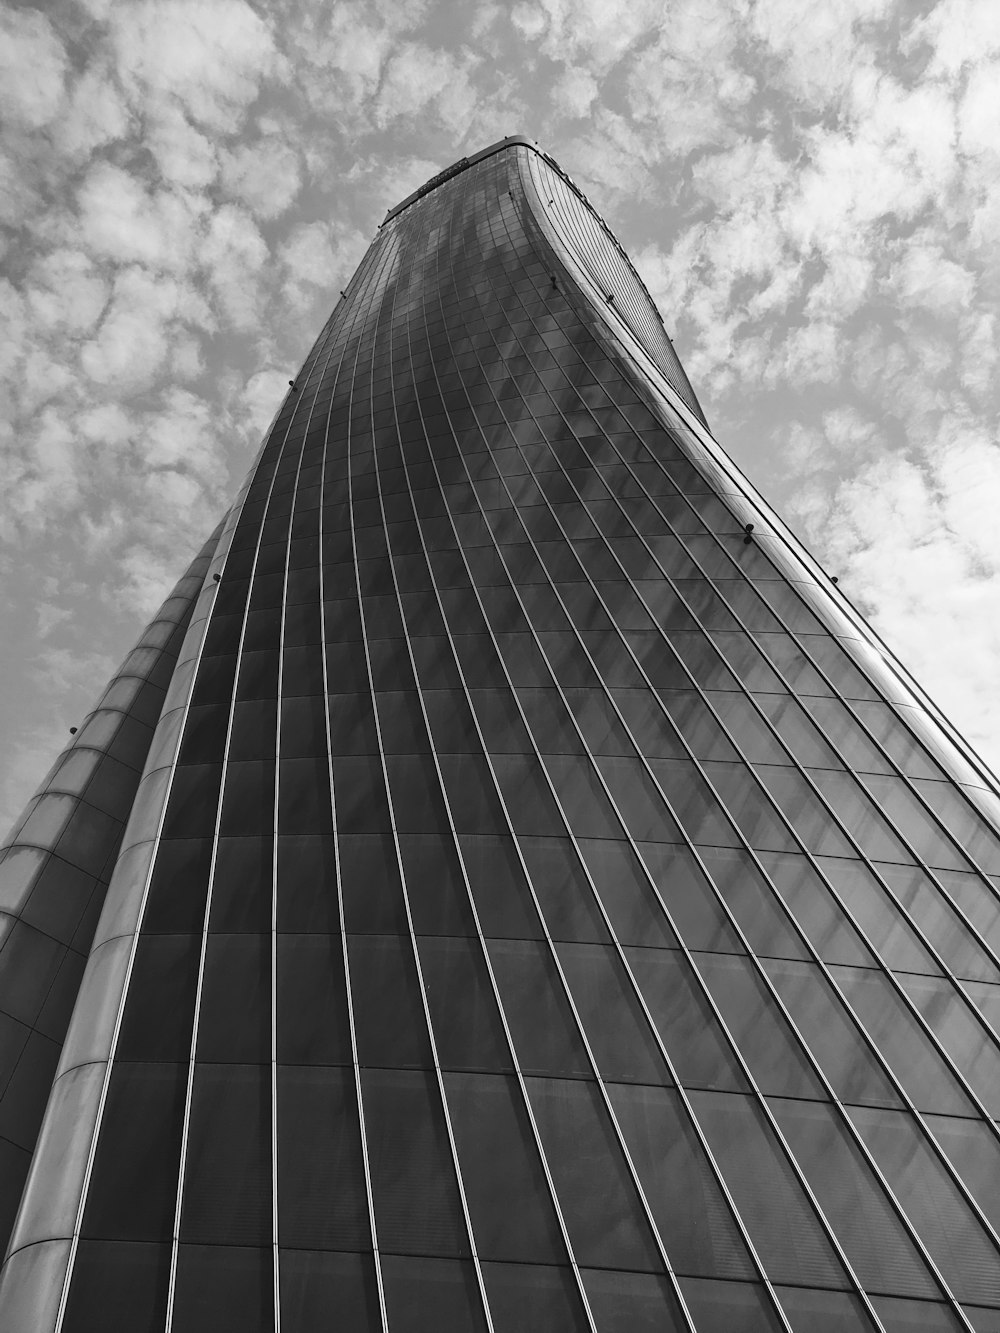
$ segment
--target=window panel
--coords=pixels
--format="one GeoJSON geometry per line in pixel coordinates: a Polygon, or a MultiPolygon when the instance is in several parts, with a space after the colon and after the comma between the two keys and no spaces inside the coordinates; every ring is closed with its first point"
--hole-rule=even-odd
{"type": "Polygon", "coordinates": [[[567,1257],[544,1172],[518,1086],[512,1077],[449,1073],[445,1077],[446,1095],[462,1171],[463,1183],[479,1256],[485,1260],[565,1264],[567,1257]]]}
{"type": "Polygon", "coordinates": [[[352,1059],[341,936],[317,934],[279,934],[276,941],[276,1034],[277,1060],[289,1064],[345,1064],[352,1059]]]}
{"type": "Polygon", "coordinates": [[[551,1333],[558,1329],[560,1333],[588,1333],[590,1326],[577,1288],[569,1269],[530,1264],[483,1263],[483,1275],[495,1333],[551,1333]]]}
{"type": "Polygon", "coordinates": [[[362,1093],[375,1216],[381,1250],[390,1254],[465,1256],[469,1249],[439,1096],[433,1076],[419,1071],[366,1069],[362,1070],[362,1093]]]}
{"type": "Polygon", "coordinates": [[[557,947],[557,953],[601,1077],[610,1080],[646,1083],[663,1083],[672,1081],[646,1016],[616,952],[609,946],[565,943],[557,947]]]}
{"type": "Polygon", "coordinates": [[[439,1061],[444,1068],[496,1071],[510,1069],[512,1064],[496,1000],[477,939],[423,937],[418,940],[418,951],[439,1061]]]}
{"type": "Polygon", "coordinates": [[[359,1062],[363,1065],[399,1067],[431,1066],[431,1055],[417,977],[409,939],[395,935],[378,936],[352,936],[347,940],[354,1017],[359,1062]]]}
{"type": "Polygon", "coordinates": [[[445,1328],[468,1329],[470,1333],[485,1333],[486,1325],[475,1271],[471,1263],[439,1258],[420,1258],[389,1255],[381,1260],[386,1309],[393,1333],[434,1333],[445,1328]]]}
{"type": "Polygon", "coordinates": [[[556,969],[546,946],[535,941],[490,941],[489,953],[501,1000],[513,1041],[518,1067],[525,1072],[573,1077],[592,1077],[592,1070],[556,969]]]}
{"type": "Polygon", "coordinates": [[[919,1109],[944,1114],[974,1114],[972,1106],[915,1017],[909,1011],[885,975],[879,972],[836,966],[830,972],[865,1029],[908,1095],[919,1109]]]}
{"type": "MultiPolygon", "coordinates": [[[[271,1245],[271,1095],[269,1066],[211,1065],[199,1064],[195,1071],[186,1162],[181,1229],[181,1240],[214,1245],[271,1245]]],[[[213,1281],[213,1291],[218,1291],[222,1283],[213,1281]]]]}
{"type": "Polygon", "coordinates": [[[662,1263],[607,1113],[593,1084],[571,1080],[527,1079],[530,1099],[560,1205],[577,1260],[581,1265],[660,1272],[662,1263]],[[593,1198],[601,1199],[601,1209],[593,1209],[593,1198]]]}
{"type": "Polygon", "coordinates": [[[899,980],[916,1008],[991,1116],[1000,1116],[1000,1052],[995,1038],[986,1025],[980,1021],[974,1008],[967,1003],[953,982],[942,977],[922,977],[903,974],[899,980]]]}
{"type": "Polygon", "coordinates": [[[667,1088],[615,1085],[609,1088],[614,1111],[672,1268],[679,1274],[751,1279],[754,1275],[753,1262],[703,1148],[676,1092],[667,1088]]]}
{"type": "Polygon", "coordinates": [[[732,849],[703,848],[700,854],[705,868],[749,942],[751,949],[758,954],[798,958],[808,957],[808,952],[782,911],[774,890],[749,854],[732,849]]]}
{"type": "Polygon", "coordinates": [[[690,1095],[696,1117],[706,1135],[711,1150],[722,1171],[734,1201],[771,1280],[844,1289],[848,1286],[846,1275],[788,1161],[754,1102],[746,1096],[693,1090],[690,1095]]]}
{"type": "Polygon", "coordinates": [[[169,1241],[173,1229],[187,1081],[187,1065],[119,1062],[114,1067],[108,1089],[83,1221],[82,1235],[117,1240],[169,1241]]]}
{"type": "Polygon", "coordinates": [[[850,1114],[890,1186],[958,1300],[1000,1306],[1000,1269],[995,1248],[913,1120],[907,1113],[871,1108],[850,1108],[850,1114]]]}
{"type": "Polygon", "coordinates": [[[866,1291],[936,1299],[940,1294],[930,1272],[848,1130],[830,1105],[774,1099],[769,1104],[825,1215],[866,1291]]]}
{"type": "Polygon", "coordinates": [[[703,953],[694,955],[694,962],[706,982],[725,1023],[762,1093],[783,1096],[823,1098],[825,1093],[787,1021],[781,1014],[773,996],[747,958],[703,953]]]}
{"type": "Polygon", "coordinates": [[[894,970],[938,973],[940,969],[897,905],[877,881],[871,870],[862,861],[820,857],[817,863],[857,922],[863,934],[885,963],[894,970]]]}
{"type": "Polygon", "coordinates": [[[320,1249],[365,1249],[371,1244],[366,1190],[361,1155],[361,1139],[353,1073],[347,1069],[279,1067],[277,1074],[278,1156],[278,1240],[284,1246],[320,1249]]]}
{"type": "Polygon", "coordinates": [[[732,1047],[710,1005],[689,962],[679,951],[665,951],[630,947],[625,954],[677,1077],[682,1085],[743,1091],[747,1084],[732,1047]]]}
{"type": "Polygon", "coordinates": [[[698,1333],[775,1333],[784,1328],[772,1306],[763,1287],[756,1284],[709,1279],[683,1278],[680,1284],[686,1302],[693,1316],[698,1333]]]}

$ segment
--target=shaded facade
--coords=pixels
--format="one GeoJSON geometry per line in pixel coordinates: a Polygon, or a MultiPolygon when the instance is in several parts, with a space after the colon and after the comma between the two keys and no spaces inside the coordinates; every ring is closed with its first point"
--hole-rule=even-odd
{"type": "Polygon", "coordinates": [[[1000,900],[996,797],[988,774],[718,448],[651,301],[611,234],[557,166],[525,140],[507,140],[451,168],[389,214],[280,409],[240,495],[157,629],[156,680],[120,792],[94,787],[108,762],[88,721],[34,802],[0,865],[0,903],[11,924],[0,954],[0,1011],[25,1030],[0,1047],[0,1072],[14,1091],[35,1032],[51,1044],[32,1102],[0,1096],[0,1148],[29,1170],[0,1281],[3,1330],[350,1330],[536,1333],[770,1330],[1000,1330],[1000,900]],[[20,1011],[36,935],[79,959],[56,1015],[20,1011]],[[85,859],[94,810],[116,823],[85,859]]]}

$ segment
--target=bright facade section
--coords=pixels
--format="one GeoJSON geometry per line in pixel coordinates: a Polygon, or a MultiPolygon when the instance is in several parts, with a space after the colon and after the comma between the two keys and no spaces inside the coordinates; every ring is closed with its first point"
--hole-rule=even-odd
{"type": "Polygon", "coordinates": [[[78,849],[52,833],[27,860],[71,881],[40,916],[0,863],[0,903],[15,922],[0,952],[0,1008],[22,1027],[0,1050],[15,1080],[40,1021],[16,1013],[27,929],[89,957],[64,1043],[43,1119],[36,1095],[17,1137],[2,1119],[0,1148],[34,1155],[0,1283],[4,1333],[258,1333],[677,1333],[1000,1330],[1000,852],[991,779],[715,444],[653,304],[612,236],[556,165],[524,140],[508,140],[467,160],[390,213],[283,404],[240,496],[203,559],[137,792],[123,782],[112,817],[128,821],[92,941],[79,935],[100,875],[74,888],[78,849]]]}

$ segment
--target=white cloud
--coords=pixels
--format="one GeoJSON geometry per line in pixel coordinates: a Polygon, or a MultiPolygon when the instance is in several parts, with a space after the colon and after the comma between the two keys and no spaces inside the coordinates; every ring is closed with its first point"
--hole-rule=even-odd
{"type": "Polygon", "coordinates": [[[89,172],[78,192],[80,239],[94,254],[121,263],[137,262],[167,269],[180,270],[189,263],[195,239],[196,214],[206,206],[192,196],[169,191],[149,192],[139,177],[107,162],[98,162],[89,172]]]}
{"type": "Polygon", "coordinates": [[[217,152],[212,140],[193,126],[179,105],[171,103],[160,108],[151,121],[148,132],[148,143],[162,178],[166,183],[192,189],[204,188],[213,182],[218,170],[217,152]]]}
{"type": "Polygon", "coordinates": [[[119,72],[131,97],[143,103],[147,99],[176,99],[193,121],[213,131],[226,133],[236,131],[249,105],[255,100],[263,78],[276,68],[277,58],[270,24],[243,0],[142,0],[138,3],[117,6],[110,12],[111,35],[118,58],[119,72]]]}
{"type": "Polygon", "coordinates": [[[36,9],[7,9],[0,11],[0,113],[9,124],[37,130],[55,119],[62,103],[68,62],[65,51],[49,20],[36,9]]]}
{"type": "Polygon", "coordinates": [[[247,211],[234,205],[225,205],[212,214],[208,222],[206,234],[199,248],[199,259],[204,268],[218,304],[229,323],[238,329],[251,329],[259,316],[261,296],[259,286],[260,275],[268,256],[268,248],[253,219],[247,211]]]}
{"type": "Polygon", "coordinates": [[[598,94],[598,83],[592,74],[585,69],[570,67],[565,70],[557,82],[553,90],[553,100],[560,109],[572,117],[583,117],[588,113],[598,94]]]}
{"type": "Polygon", "coordinates": [[[904,244],[902,258],[893,268],[890,281],[897,299],[903,306],[916,307],[938,315],[959,314],[967,307],[974,297],[975,283],[973,274],[963,266],[947,258],[940,243],[930,241],[925,237],[913,237],[904,244]]]}
{"type": "Polygon", "coordinates": [[[109,73],[99,68],[89,68],[74,82],[66,110],[52,130],[60,149],[72,158],[84,159],[96,149],[125,137],[133,126],[133,116],[109,73]]]}
{"type": "Polygon", "coordinates": [[[228,194],[244,203],[261,218],[268,219],[277,217],[291,206],[297,196],[301,183],[298,154],[292,146],[273,136],[243,145],[223,158],[222,181],[228,194]]]}
{"type": "Polygon", "coordinates": [[[383,127],[401,118],[426,114],[427,108],[433,106],[444,125],[455,134],[463,129],[475,105],[477,96],[470,83],[470,75],[479,61],[472,53],[463,51],[457,55],[416,42],[406,42],[396,49],[386,64],[373,111],[375,123],[383,127]]]}

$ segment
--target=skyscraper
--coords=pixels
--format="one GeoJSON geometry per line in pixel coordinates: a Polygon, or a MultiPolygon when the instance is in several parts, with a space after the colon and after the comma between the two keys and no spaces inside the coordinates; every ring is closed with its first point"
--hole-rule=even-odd
{"type": "Polygon", "coordinates": [[[518,137],[460,161],[390,212],[287,395],[236,502],[30,804],[0,864],[6,934],[0,954],[0,1145],[11,1239],[0,1282],[0,1327],[7,1333],[96,1330],[573,1333],[1000,1329],[1000,845],[994,780],[718,447],[648,294],[608,229],[558,166],[518,137]]]}

